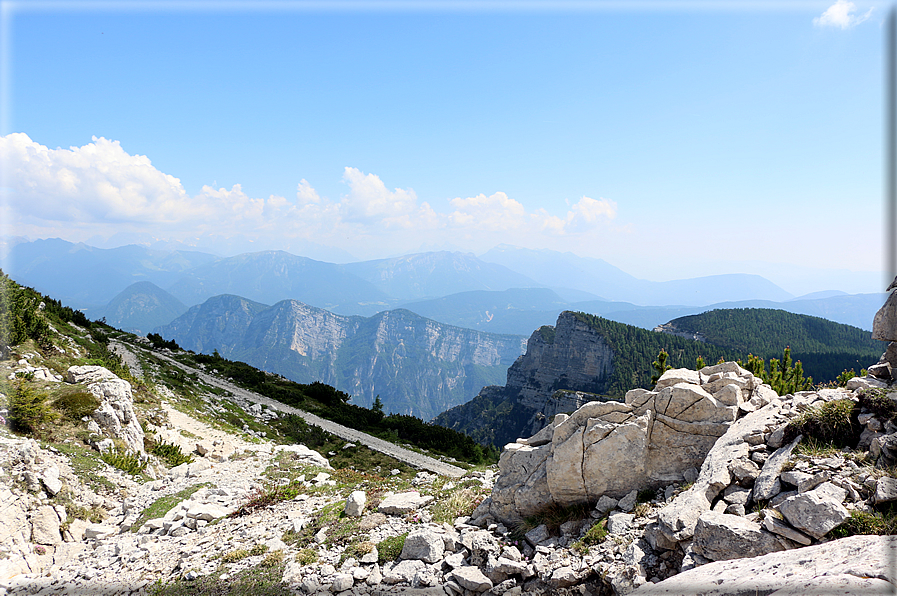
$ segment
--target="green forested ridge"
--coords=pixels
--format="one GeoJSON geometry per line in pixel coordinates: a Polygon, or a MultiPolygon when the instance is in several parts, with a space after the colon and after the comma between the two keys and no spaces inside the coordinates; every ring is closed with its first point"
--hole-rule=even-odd
{"type": "Polygon", "coordinates": [[[817,317],[790,313],[782,310],[747,308],[713,310],[701,314],[681,317],[669,322],[678,331],[701,334],[708,344],[742,353],[749,352],[762,359],[781,358],[783,348],[790,345],[793,361],[801,361],[805,375],[812,376],[816,383],[835,380],[841,371],[853,368],[859,370],[876,362],[886,347],[884,343],[871,339],[869,331],[817,317]]]}
{"type": "Polygon", "coordinates": [[[694,368],[698,356],[702,356],[709,365],[715,363],[721,358],[728,361],[746,358],[746,353],[667,334],[660,333],[608,320],[598,316],[577,311],[574,316],[600,333],[614,351],[613,372],[607,381],[605,393],[612,396],[624,395],[628,390],[639,387],[652,388],[651,378],[656,369],[653,364],[662,349],[667,352],[666,364],[674,368],[694,368]]]}
{"type": "Polygon", "coordinates": [[[498,391],[489,391],[485,390],[468,402],[445,412],[436,417],[434,423],[458,430],[470,436],[478,443],[499,448],[517,439],[533,414],[533,410],[520,403],[516,395],[511,395],[497,387],[498,391]],[[472,424],[463,419],[463,413],[474,412],[472,424]],[[462,413],[462,417],[453,420],[452,413],[462,413]]]}

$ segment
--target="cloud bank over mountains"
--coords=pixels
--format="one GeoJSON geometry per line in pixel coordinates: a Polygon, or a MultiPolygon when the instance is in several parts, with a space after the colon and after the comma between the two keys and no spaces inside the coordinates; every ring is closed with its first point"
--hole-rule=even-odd
{"type": "Polygon", "coordinates": [[[617,206],[614,201],[583,196],[563,214],[552,214],[543,209],[530,210],[503,192],[447,199],[441,210],[420,199],[412,188],[389,188],[377,175],[346,166],[342,178],[348,192],[337,198],[322,197],[306,179],[299,180],[295,197],[251,197],[237,184],[229,189],[204,185],[196,195],[188,194],[178,177],[159,171],[147,156],[129,154],[118,141],[95,137],[85,146],[51,149],[34,141],[25,133],[14,133],[0,138],[0,158],[4,166],[4,200],[9,224],[17,234],[81,236],[81,240],[93,235],[107,236],[128,231],[186,242],[204,235],[230,236],[239,234],[251,239],[301,239],[341,247],[352,252],[370,255],[372,240],[385,252],[411,250],[427,242],[461,243],[471,250],[484,250],[500,242],[517,243],[542,239],[546,242],[593,233],[616,218],[617,206]]]}

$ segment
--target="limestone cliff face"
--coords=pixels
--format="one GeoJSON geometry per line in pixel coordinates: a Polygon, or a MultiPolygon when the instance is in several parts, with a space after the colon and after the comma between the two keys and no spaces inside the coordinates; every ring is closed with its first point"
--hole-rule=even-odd
{"type": "Polygon", "coordinates": [[[521,402],[529,407],[539,410],[555,392],[562,389],[599,393],[604,390],[605,381],[612,371],[613,363],[613,351],[601,335],[568,311],[560,314],[553,335],[538,330],[528,339],[526,352],[508,371],[506,388],[518,390],[521,402]]]}
{"type": "Polygon", "coordinates": [[[369,407],[379,394],[387,411],[418,416],[427,420],[475,395],[483,386],[493,384],[504,376],[508,367],[524,351],[524,339],[519,336],[490,334],[441,324],[405,310],[385,311],[372,317],[342,316],[292,300],[283,301],[269,307],[233,296],[219,296],[209,300],[160,330],[164,337],[174,339],[184,348],[209,353],[216,349],[225,357],[239,360],[303,383],[321,381],[351,395],[353,403],[369,407]]]}
{"type": "Polygon", "coordinates": [[[435,421],[439,424],[465,432],[481,441],[491,442],[499,447],[522,436],[530,436],[539,430],[558,413],[573,411],[588,401],[600,400],[613,369],[614,352],[603,336],[566,310],[560,314],[555,327],[543,327],[535,331],[528,340],[526,352],[508,369],[506,386],[486,387],[471,401],[441,414],[435,421]]]}

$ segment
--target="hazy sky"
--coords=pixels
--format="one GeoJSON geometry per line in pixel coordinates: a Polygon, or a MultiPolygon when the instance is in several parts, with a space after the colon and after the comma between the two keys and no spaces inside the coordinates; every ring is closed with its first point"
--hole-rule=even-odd
{"type": "Polygon", "coordinates": [[[111,244],[169,238],[227,250],[221,239],[240,236],[229,250],[283,248],[301,254],[306,242],[335,247],[363,259],[448,247],[480,253],[500,243],[559,250],[603,259],[639,277],[658,280],[739,271],[765,274],[775,281],[819,275],[816,285],[854,292],[875,290],[882,280],[882,46],[886,3],[830,1],[789,3],[415,2],[292,3],[66,2],[3,2],[1,151],[4,234],[83,240],[114,237],[111,244]],[[854,270],[828,275],[806,268],[854,270]]]}

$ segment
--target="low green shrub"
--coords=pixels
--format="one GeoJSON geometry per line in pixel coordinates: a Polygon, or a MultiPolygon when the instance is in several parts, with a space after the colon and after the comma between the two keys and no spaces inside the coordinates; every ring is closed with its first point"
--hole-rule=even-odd
{"type": "Polygon", "coordinates": [[[221,558],[222,563],[233,563],[241,560],[246,558],[250,556],[249,550],[245,549],[238,549],[225,554],[221,558]]]}
{"type": "Polygon", "coordinates": [[[149,451],[164,461],[168,467],[173,467],[185,463],[193,463],[193,457],[183,454],[179,446],[162,441],[154,443],[149,451]]]}
{"type": "Polygon", "coordinates": [[[284,556],[284,550],[278,550],[268,554],[260,563],[259,561],[259,566],[263,568],[269,568],[274,567],[278,565],[283,562],[284,556]]]}
{"type": "Polygon", "coordinates": [[[288,485],[280,486],[276,486],[269,490],[259,490],[249,496],[246,502],[236,509],[229,517],[239,517],[250,514],[256,510],[268,507],[282,501],[291,499],[299,495],[300,485],[294,482],[288,485]]]}
{"type": "Polygon", "coordinates": [[[585,534],[582,539],[583,543],[590,546],[598,544],[602,542],[606,539],[608,534],[607,525],[607,518],[604,518],[597,521],[585,534]]]}
{"type": "Polygon", "coordinates": [[[55,399],[52,404],[55,409],[60,411],[68,419],[72,421],[78,421],[94,412],[100,405],[100,400],[90,393],[83,391],[64,394],[55,399]]]}
{"type": "Polygon", "coordinates": [[[141,458],[139,454],[128,452],[120,453],[114,449],[110,449],[101,453],[101,457],[102,461],[127,473],[132,475],[136,475],[142,472],[146,466],[146,461],[141,458]]]}
{"type": "Polygon", "coordinates": [[[365,541],[364,542],[350,543],[345,549],[341,555],[339,560],[340,566],[347,559],[351,557],[359,559],[366,554],[370,553],[375,547],[373,543],[365,541]]]}
{"type": "Polygon", "coordinates": [[[805,439],[810,438],[839,447],[856,447],[862,428],[858,421],[859,408],[856,402],[850,399],[837,399],[809,409],[801,414],[787,425],[784,432],[784,440],[788,443],[802,433],[805,439]]]}
{"type": "Polygon", "coordinates": [[[306,548],[301,550],[297,553],[295,557],[295,561],[301,565],[310,565],[318,561],[318,554],[314,549],[306,548]]]}
{"type": "Polygon", "coordinates": [[[378,556],[378,563],[382,564],[396,560],[401,555],[408,532],[398,536],[386,538],[377,544],[378,556]]]}
{"type": "Polygon", "coordinates": [[[46,428],[58,419],[58,415],[47,402],[47,395],[37,390],[25,382],[19,382],[10,396],[8,406],[10,428],[14,431],[40,437],[46,433],[46,428]]]}
{"type": "Polygon", "coordinates": [[[258,556],[263,554],[267,552],[269,548],[266,544],[255,544],[249,551],[249,556],[258,556]]]}

